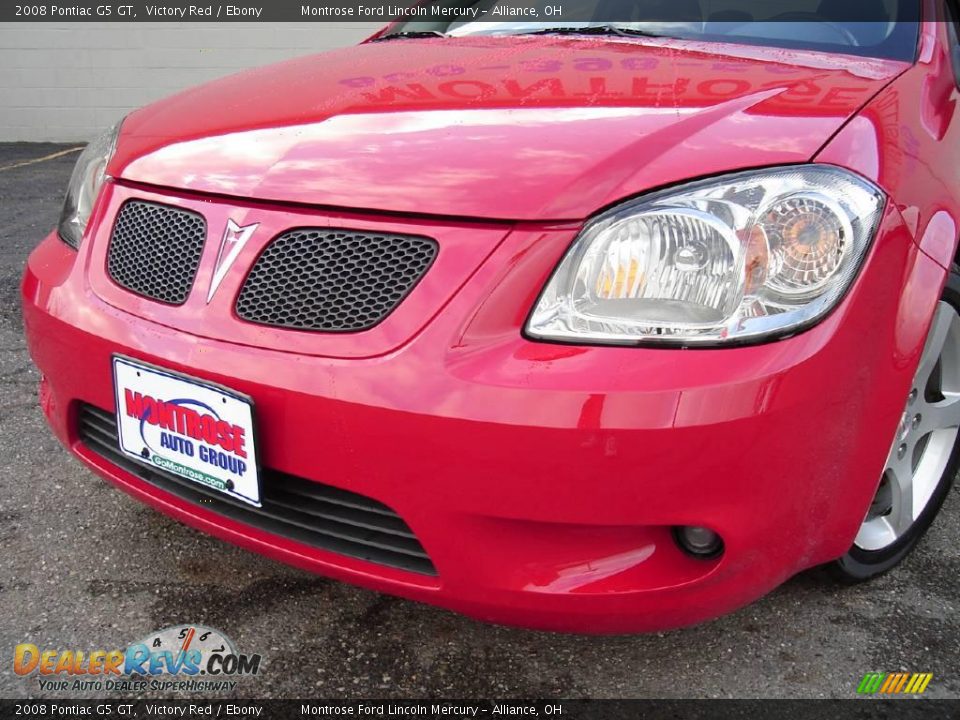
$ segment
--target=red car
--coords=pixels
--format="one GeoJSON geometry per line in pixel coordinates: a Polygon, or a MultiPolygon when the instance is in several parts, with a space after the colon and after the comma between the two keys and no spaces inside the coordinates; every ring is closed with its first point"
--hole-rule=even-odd
{"type": "Polygon", "coordinates": [[[144,503],[218,537],[308,570],[496,622],[582,632],[646,631],[700,622],[750,603],[803,569],[825,564],[849,582],[869,579],[901,562],[932,523],[957,471],[960,416],[960,276],[954,271],[960,220],[960,61],[955,0],[872,0],[856,3],[794,1],[810,8],[760,18],[732,9],[691,20],[696,1],[676,0],[667,19],[580,22],[451,20],[395,24],[359,46],[242,73],[139,109],[84,151],[71,180],[61,223],[31,254],[23,282],[24,317],[44,411],[57,437],[89,467],[144,503]]]}

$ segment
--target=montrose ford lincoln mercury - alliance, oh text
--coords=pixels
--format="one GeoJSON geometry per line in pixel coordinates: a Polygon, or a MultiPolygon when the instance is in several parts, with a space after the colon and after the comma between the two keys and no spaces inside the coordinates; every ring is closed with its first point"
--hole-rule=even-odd
{"type": "Polygon", "coordinates": [[[940,509],[957,466],[960,419],[960,277],[954,271],[960,220],[960,54],[956,0],[795,0],[761,3],[733,0],[580,0],[578,22],[410,21],[393,25],[359,46],[241,73],[139,109],[84,150],[71,180],[59,226],[31,254],[22,283],[25,323],[45,414],[59,439],[97,473],[164,513],[241,546],[326,575],[502,623],[588,632],[642,631],[694,623],[744,606],[803,569],[825,564],[846,581],[866,580],[893,567],[913,549],[940,509]]]}

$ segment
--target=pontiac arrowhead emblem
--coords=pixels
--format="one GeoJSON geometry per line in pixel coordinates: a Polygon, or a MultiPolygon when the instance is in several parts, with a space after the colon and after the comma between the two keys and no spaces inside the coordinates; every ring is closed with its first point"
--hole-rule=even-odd
{"type": "Polygon", "coordinates": [[[206,302],[209,303],[229,269],[247,242],[259,226],[259,222],[246,226],[239,226],[232,219],[228,219],[221,241],[210,286],[208,292],[206,302]]]}

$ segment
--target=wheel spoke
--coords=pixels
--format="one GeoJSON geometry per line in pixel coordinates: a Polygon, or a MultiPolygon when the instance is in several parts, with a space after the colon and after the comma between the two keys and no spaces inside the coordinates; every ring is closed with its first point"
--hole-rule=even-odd
{"type": "Polygon", "coordinates": [[[916,373],[915,386],[922,390],[926,385],[943,349],[956,313],[946,302],[940,302],[933,318],[928,336],[922,353],[920,362],[916,373]]]}
{"type": "Polygon", "coordinates": [[[866,520],[861,527],[855,540],[857,546],[867,550],[876,550],[887,546],[896,541],[898,535],[886,517],[880,517],[866,520]]]}
{"type": "Polygon", "coordinates": [[[896,457],[897,453],[896,447],[886,472],[890,480],[893,493],[893,506],[889,518],[891,524],[898,535],[903,533],[912,524],[914,517],[914,495],[913,484],[914,476],[911,464],[911,449],[910,447],[901,460],[896,457]]]}
{"type": "Polygon", "coordinates": [[[921,440],[924,444],[913,474],[912,487],[912,512],[914,521],[926,507],[941,481],[949,463],[950,457],[957,440],[958,429],[954,427],[936,430],[921,440]]]}
{"type": "Polygon", "coordinates": [[[919,437],[941,429],[960,427],[960,395],[952,394],[944,395],[944,399],[938,402],[924,404],[917,408],[915,415],[919,415],[920,419],[917,430],[919,437]]]}

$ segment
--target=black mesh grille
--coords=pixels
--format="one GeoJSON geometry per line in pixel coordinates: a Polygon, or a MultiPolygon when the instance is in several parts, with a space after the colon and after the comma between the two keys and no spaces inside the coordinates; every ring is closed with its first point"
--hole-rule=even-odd
{"type": "Polygon", "coordinates": [[[78,432],[81,439],[90,450],[142,480],[184,499],[237,521],[325,550],[421,574],[436,575],[434,566],[411,529],[392,509],[373,499],[351,492],[264,468],[261,472],[261,508],[253,507],[204,486],[138,461],[120,452],[115,415],[90,405],[82,404],[79,409],[78,432]]]}
{"type": "Polygon", "coordinates": [[[201,215],[173,207],[140,201],[128,201],[122,207],[117,217],[108,249],[107,269],[110,276],[116,283],[139,295],[173,305],[184,303],[192,287],[206,237],[206,222],[201,215]]]}
{"type": "Polygon", "coordinates": [[[272,241],[254,264],[238,296],[236,310],[241,318],[255,323],[299,329],[332,332],[353,332],[371,328],[391,313],[426,272],[437,253],[437,243],[429,238],[339,230],[306,228],[289,231],[272,241]]]}

